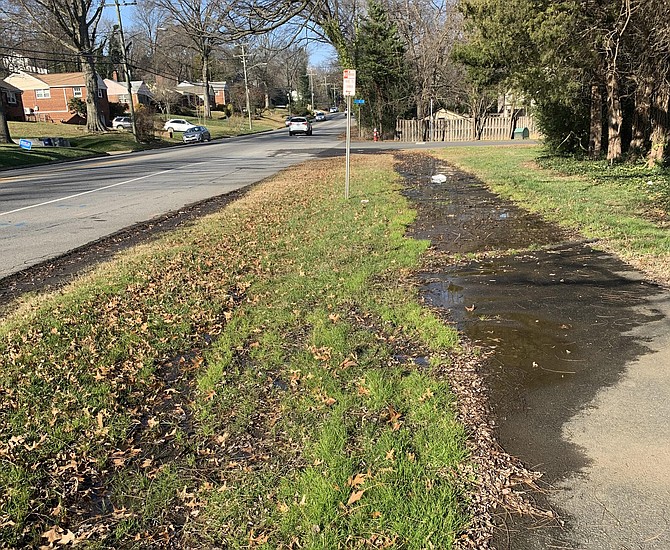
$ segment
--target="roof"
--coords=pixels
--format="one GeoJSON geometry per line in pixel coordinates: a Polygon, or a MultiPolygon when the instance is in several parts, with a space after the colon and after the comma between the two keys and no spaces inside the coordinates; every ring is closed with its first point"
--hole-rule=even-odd
{"type": "MultiPolygon", "coordinates": [[[[120,95],[127,94],[127,82],[119,82],[108,79],[104,79],[104,82],[107,87],[109,95],[120,95]]],[[[153,95],[143,80],[139,80],[137,81],[131,81],[132,94],[145,95],[153,98],[153,95]]]]}
{"type": "MultiPolygon", "coordinates": [[[[185,81],[178,84],[175,90],[182,94],[204,94],[204,83],[200,82],[191,82],[185,81]]],[[[210,93],[214,92],[213,91],[211,85],[210,86],[210,93]]]]}
{"type": "Polygon", "coordinates": [[[4,80],[0,79],[0,88],[16,93],[22,93],[22,90],[12,85],[4,80]]]}
{"type": "MultiPolygon", "coordinates": [[[[31,73],[21,70],[8,76],[6,80],[15,86],[22,90],[31,90],[47,88],[85,87],[85,74],[81,72],[43,74],[31,73]]],[[[98,85],[100,89],[106,89],[106,86],[98,74],[98,85]]]]}

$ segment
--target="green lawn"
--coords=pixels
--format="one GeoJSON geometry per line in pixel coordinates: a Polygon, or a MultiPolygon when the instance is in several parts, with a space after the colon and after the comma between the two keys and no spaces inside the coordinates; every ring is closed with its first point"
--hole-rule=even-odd
{"type": "Polygon", "coordinates": [[[458,472],[467,459],[464,430],[455,420],[455,401],[443,373],[457,349],[457,333],[422,307],[406,275],[417,267],[428,243],[405,238],[405,228],[415,215],[398,187],[392,156],[378,155],[354,159],[351,200],[345,202],[343,166],[340,160],[319,161],[287,171],[259,186],[217,214],[118,257],[58,293],[27,299],[0,323],[0,526],[0,546],[21,547],[77,542],[88,548],[148,546],[207,548],[450,548],[469,521],[467,481],[458,472]]]}

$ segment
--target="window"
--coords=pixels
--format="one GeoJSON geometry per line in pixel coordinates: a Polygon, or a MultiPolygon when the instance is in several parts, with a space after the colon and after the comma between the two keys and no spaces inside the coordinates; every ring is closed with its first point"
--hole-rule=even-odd
{"type": "Polygon", "coordinates": [[[81,87],[73,87],[73,96],[79,98],[80,98],[83,96],[82,89],[81,87]]]}
{"type": "Polygon", "coordinates": [[[103,98],[103,92],[100,88],[98,91],[98,96],[99,98],[103,98]]]}
{"type": "Polygon", "coordinates": [[[7,102],[10,104],[17,104],[17,100],[15,92],[11,91],[7,91],[7,102]]]}
{"type": "Polygon", "coordinates": [[[46,99],[50,98],[50,89],[37,89],[39,90],[35,90],[36,98],[37,99],[46,99]]]}

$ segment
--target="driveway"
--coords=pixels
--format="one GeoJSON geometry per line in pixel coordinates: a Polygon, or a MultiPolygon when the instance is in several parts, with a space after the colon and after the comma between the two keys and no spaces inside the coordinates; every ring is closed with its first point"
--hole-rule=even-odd
{"type": "Polygon", "coordinates": [[[492,352],[484,366],[499,441],[507,452],[518,457],[530,468],[542,473],[540,492],[529,496],[539,508],[555,510],[559,520],[540,523],[498,510],[494,547],[518,550],[555,548],[628,549],[670,548],[670,422],[670,292],[651,283],[620,260],[598,249],[598,243],[586,242],[490,193],[479,180],[433,160],[408,174],[408,195],[418,206],[419,218],[409,232],[416,237],[430,239],[439,262],[421,276],[423,296],[430,305],[445,309],[467,339],[492,352]],[[443,172],[448,178],[445,184],[430,183],[430,175],[443,172]]]}

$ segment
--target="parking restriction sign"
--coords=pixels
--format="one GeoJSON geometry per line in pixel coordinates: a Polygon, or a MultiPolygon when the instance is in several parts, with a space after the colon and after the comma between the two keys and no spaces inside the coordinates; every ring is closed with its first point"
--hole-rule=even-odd
{"type": "Polygon", "coordinates": [[[343,95],[346,97],[355,95],[356,83],[356,70],[352,69],[345,69],[343,72],[343,95]]]}

